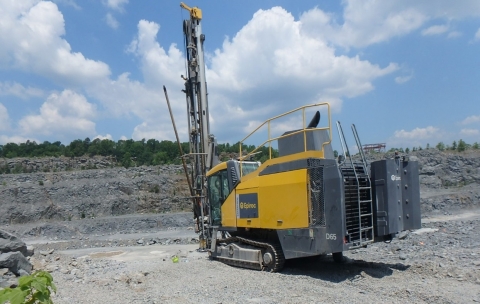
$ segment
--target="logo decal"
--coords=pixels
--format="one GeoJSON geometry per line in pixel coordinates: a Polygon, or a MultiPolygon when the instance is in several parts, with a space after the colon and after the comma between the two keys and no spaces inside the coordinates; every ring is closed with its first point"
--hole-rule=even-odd
{"type": "Polygon", "coordinates": [[[237,218],[258,218],[258,194],[256,193],[252,193],[248,194],[241,194],[237,195],[237,201],[236,199],[237,207],[237,218]]]}
{"type": "Polygon", "coordinates": [[[394,181],[400,181],[401,179],[401,177],[400,176],[392,175],[391,176],[391,180],[394,181]]]}

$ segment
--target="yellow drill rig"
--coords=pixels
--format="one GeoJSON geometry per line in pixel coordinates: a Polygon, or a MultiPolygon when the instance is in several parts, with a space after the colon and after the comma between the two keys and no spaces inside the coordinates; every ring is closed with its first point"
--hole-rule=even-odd
{"type": "MultiPolygon", "coordinates": [[[[334,261],[343,261],[343,251],[366,246],[374,242],[390,240],[400,231],[421,228],[418,168],[417,162],[398,157],[368,163],[361,149],[356,157],[351,157],[340,122],[336,123],[343,153],[336,159],[331,145],[332,135],[330,104],[324,103],[304,106],[267,120],[241,141],[238,159],[220,162],[216,150],[216,141],[209,128],[209,117],[203,49],[205,37],[201,30],[202,12],[198,7],[191,8],[182,3],[182,7],[190,12],[190,19],[184,21],[183,27],[185,38],[187,73],[185,90],[189,119],[190,167],[189,173],[196,225],[200,234],[200,249],[207,251],[211,258],[236,266],[269,271],[281,271],[286,259],[332,254],[334,261]],[[246,153],[242,151],[243,143],[266,128],[268,136],[258,147],[268,147],[269,159],[262,163],[247,160],[259,149],[246,153]],[[300,115],[302,123],[297,129],[275,136],[271,135],[272,127],[278,120],[291,115],[300,115]],[[306,113],[315,113],[313,119],[307,124],[306,113]],[[278,153],[278,157],[272,157],[273,146],[278,153]],[[319,127],[321,113],[325,117],[319,127]]],[[[351,125],[357,147],[362,147],[355,126],[351,125]]]]}

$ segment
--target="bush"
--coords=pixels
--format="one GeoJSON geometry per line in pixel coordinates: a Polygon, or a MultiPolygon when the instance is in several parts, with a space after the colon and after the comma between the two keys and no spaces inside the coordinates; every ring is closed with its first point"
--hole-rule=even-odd
{"type": "Polygon", "coordinates": [[[40,303],[53,303],[50,297],[52,292],[56,292],[56,287],[53,282],[53,278],[47,271],[37,271],[31,275],[20,277],[18,286],[15,288],[6,288],[0,291],[0,304],[8,302],[12,304],[23,303],[33,304],[40,303]]]}

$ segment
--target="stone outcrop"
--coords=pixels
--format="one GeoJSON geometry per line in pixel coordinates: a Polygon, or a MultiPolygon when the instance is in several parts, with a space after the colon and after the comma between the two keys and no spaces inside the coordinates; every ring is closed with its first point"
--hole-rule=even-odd
{"type": "MultiPolygon", "coordinates": [[[[182,167],[174,165],[124,168],[115,166],[115,159],[103,157],[62,158],[0,159],[0,166],[6,165],[12,170],[22,167],[33,173],[0,174],[0,225],[29,223],[43,221],[63,221],[67,222],[73,220],[144,213],[158,214],[185,211],[191,211],[191,201],[182,167]]],[[[439,211],[452,206],[463,207],[467,206],[476,207],[480,203],[480,150],[470,150],[462,153],[452,152],[442,152],[435,149],[426,149],[408,154],[409,159],[419,161],[422,204],[422,212],[439,211]]],[[[367,155],[369,160],[393,157],[393,153],[367,155]]]]}
{"type": "Polygon", "coordinates": [[[24,275],[28,275],[32,270],[32,266],[26,257],[33,254],[32,249],[28,250],[26,244],[16,236],[9,232],[0,229],[0,270],[4,269],[0,278],[0,282],[3,287],[6,287],[11,284],[3,277],[10,272],[17,276],[24,275]]]}
{"type": "Polygon", "coordinates": [[[56,172],[43,172],[0,175],[0,202],[2,210],[0,214],[0,225],[44,221],[67,221],[75,219],[142,213],[159,213],[183,211],[190,210],[191,203],[181,166],[136,167],[127,169],[119,167],[102,169],[56,172]]]}

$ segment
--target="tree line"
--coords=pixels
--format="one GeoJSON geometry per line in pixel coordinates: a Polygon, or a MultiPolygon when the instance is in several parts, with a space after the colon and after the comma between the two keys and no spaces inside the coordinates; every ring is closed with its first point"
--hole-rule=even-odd
{"type": "MultiPolygon", "coordinates": [[[[108,139],[94,139],[92,142],[88,137],[83,140],[79,139],[73,141],[69,144],[65,145],[58,141],[52,143],[48,141],[39,144],[34,141],[28,141],[20,144],[12,143],[8,143],[4,145],[0,145],[0,157],[7,158],[23,157],[27,158],[38,157],[55,157],[108,156],[114,158],[117,163],[125,167],[146,165],[177,164],[181,163],[181,156],[177,142],[166,140],[159,141],[154,139],[134,141],[134,139],[113,141],[108,139]]],[[[239,152],[239,143],[231,145],[228,143],[217,145],[217,151],[221,155],[222,161],[228,159],[239,152]]],[[[264,161],[268,159],[269,153],[267,147],[261,147],[258,154],[253,155],[253,160],[258,161],[264,161]]],[[[248,145],[242,144],[242,151],[250,152],[257,148],[253,145],[248,145]]],[[[185,142],[180,144],[184,153],[189,153],[189,143],[185,142]]],[[[278,151],[273,150],[272,156],[278,156],[278,151]]]]}
{"type": "MultiPolygon", "coordinates": [[[[455,141],[450,145],[440,142],[435,146],[436,149],[440,151],[452,151],[463,152],[467,150],[476,150],[480,149],[480,144],[477,142],[472,143],[474,144],[469,144],[464,141],[461,138],[459,141],[455,141]]],[[[411,149],[407,147],[406,149],[400,148],[393,148],[389,149],[389,152],[399,151],[400,152],[408,153],[412,151],[413,152],[423,150],[423,147],[419,146],[420,147],[414,147],[410,150],[411,149]]],[[[431,149],[430,144],[427,143],[425,149],[431,149]]]]}
{"type": "MultiPolygon", "coordinates": [[[[34,141],[28,141],[19,144],[13,143],[8,143],[4,145],[0,145],[0,157],[7,158],[23,157],[27,158],[38,157],[55,157],[108,156],[114,158],[117,164],[125,167],[146,165],[179,164],[181,163],[180,153],[177,142],[166,140],[159,141],[155,139],[133,141],[134,139],[113,141],[108,139],[96,139],[92,140],[85,138],[84,140],[78,139],[73,141],[69,144],[65,145],[58,141],[52,143],[48,141],[39,144],[34,141]]],[[[449,150],[461,152],[471,149],[479,149],[479,143],[468,144],[460,138],[459,142],[455,141],[449,146],[441,142],[434,147],[440,151],[449,150]]],[[[226,143],[217,145],[217,150],[220,155],[222,161],[224,161],[237,156],[239,151],[239,143],[232,144],[226,143]]],[[[268,147],[260,147],[250,160],[265,162],[269,157],[269,151],[268,147]]],[[[392,148],[388,151],[398,151],[406,153],[424,149],[420,146],[410,149],[396,148],[392,148]]],[[[250,152],[256,149],[256,146],[242,144],[242,152],[250,152]]],[[[181,145],[184,153],[189,153],[189,143],[184,141],[181,145]]],[[[272,148],[272,157],[278,157],[278,150],[272,148]]],[[[430,149],[430,145],[426,144],[426,149],[430,149]]],[[[335,156],[339,155],[336,150],[335,156]]]]}

